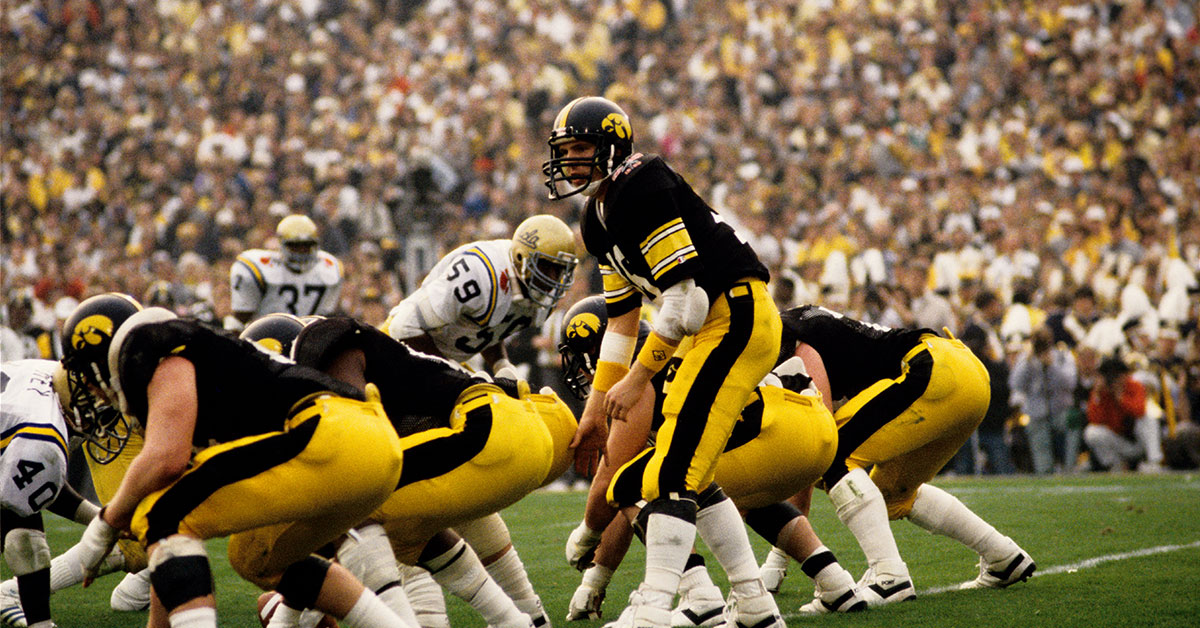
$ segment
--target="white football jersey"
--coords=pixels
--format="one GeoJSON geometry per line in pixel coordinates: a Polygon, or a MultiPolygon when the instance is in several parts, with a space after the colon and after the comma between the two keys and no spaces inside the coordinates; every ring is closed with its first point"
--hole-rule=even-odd
{"type": "Polygon", "coordinates": [[[0,499],[4,508],[26,517],[40,511],[54,500],[66,482],[69,434],[63,412],[53,386],[53,375],[58,366],[57,361],[36,359],[11,361],[0,364],[0,484],[0,499]]]}
{"type": "Polygon", "coordinates": [[[324,251],[317,251],[317,263],[305,273],[296,273],[287,268],[281,252],[258,249],[250,249],[239,255],[230,270],[231,308],[234,312],[254,312],[254,319],[273,313],[288,313],[299,316],[332,314],[337,310],[343,277],[343,266],[336,257],[324,251]]]}
{"type": "Polygon", "coordinates": [[[490,240],[470,243],[459,247],[448,254],[433,267],[419,288],[393,308],[389,315],[388,332],[392,337],[403,340],[425,333],[429,335],[443,356],[453,360],[465,361],[517,332],[532,326],[541,326],[550,310],[540,307],[523,295],[509,257],[511,240],[490,240]]]}

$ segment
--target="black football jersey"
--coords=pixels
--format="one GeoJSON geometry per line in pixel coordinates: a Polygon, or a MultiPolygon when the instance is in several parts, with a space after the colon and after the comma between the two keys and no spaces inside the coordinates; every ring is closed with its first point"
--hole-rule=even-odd
{"type": "Polygon", "coordinates": [[[365,357],[365,379],[379,389],[384,410],[401,436],[431,428],[445,426],[460,394],[467,388],[488,380],[470,374],[445,359],[418,352],[375,328],[353,319],[340,317],[319,320],[305,327],[294,343],[294,358],[300,364],[323,370],[333,358],[349,349],[361,349],[365,357]]]}
{"type": "Polygon", "coordinates": [[[147,418],[148,404],[146,389],[159,363],[169,356],[180,356],[190,361],[195,368],[198,399],[198,413],[193,440],[193,446],[201,447],[282,429],[294,404],[310,394],[327,392],[361,400],[362,396],[356,389],[310,368],[299,366],[287,359],[270,353],[254,344],[194,320],[174,319],[137,326],[132,329],[120,347],[117,373],[131,416],[144,425],[147,418]]]}
{"type": "Polygon", "coordinates": [[[738,279],[754,277],[767,281],[770,274],[753,251],[688,184],[659,157],[637,153],[627,159],[613,174],[602,203],[593,197],[587,203],[581,229],[586,250],[620,277],[605,278],[606,302],[610,316],[618,316],[640,305],[642,296],[656,298],[666,289],[684,279],[691,278],[707,293],[711,302],[738,279]]]}
{"type": "Polygon", "coordinates": [[[834,400],[852,397],[879,380],[898,377],[901,371],[903,358],[919,341],[921,335],[936,333],[928,329],[893,329],[853,319],[820,306],[805,305],[782,312],[783,331],[780,361],[792,356],[798,343],[803,342],[813,347],[822,358],[834,400]]]}

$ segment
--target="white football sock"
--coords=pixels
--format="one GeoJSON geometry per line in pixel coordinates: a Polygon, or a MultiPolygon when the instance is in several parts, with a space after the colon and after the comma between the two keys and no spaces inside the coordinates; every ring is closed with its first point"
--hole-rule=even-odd
{"type": "Polygon", "coordinates": [[[944,535],[962,543],[982,556],[987,562],[997,562],[1011,555],[1019,549],[1015,542],[1003,535],[964,505],[958,498],[935,486],[923,484],[919,489],[908,517],[910,521],[929,532],[944,535]]]}
{"type": "Polygon", "coordinates": [[[426,570],[419,567],[407,565],[399,565],[405,593],[414,612],[421,628],[450,628],[443,592],[441,587],[426,570]]]}
{"type": "MultiPolygon", "coordinates": [[[[341,621],[349,628],[394,628],[398,626],[409,626],[379,599],[371,590],[365,588],[356,603],[341,621]]],[[[408,627],[415,628],[415,625],[408,627]]]]}
{"type": "Polygon", "coordinates": [[[466,602],[482,615],[489,626],[527,626],[530,622],[529,617],[519,609],[488,574],[474,552],[461,538],[451,549],[422,564],[441,586],[466,602]]]}
{"type": "Polygon", "coordinates": [[[378,524],[371,524],[351,531],[339,548],[337,554],[337,560],[362,582],[364,586],[371,590],[394,612],[412,626],[419,625],[418,619],[402,587],[400,571],[384,528],[378,524]]]}
{"type": "Polygon", "coordinates": [[[215,608],[207,607],[201,607],[175,612],[169,616],[169,622],[170,628],[217,628],[216,613],[215,608]]]}
{"type": "Polygon", "coordinates": [[[644,583],[639,589],[646,604],[660,608],[670,610],[697,532],[696,525],[674,516],[660,513],[652,513],[647,517],[645,534],[646,556],[646,565],[644,583]]]}
{"type": "Polygon", "coordinates": [[[593,564],[593,566],[587,569],[584,573],[581,584],[603,592],[610,583],[612,578],[613,570],[598,564],[593,564]]]}
{"type": "Polygon", "coordinates": [[[717,503],[698,510],[696,522],[696,530],[726,573],[734,593],[744,597],[752,597],[762,595],[766,592],[760,578],[758,564],[749,541],[744,522],[732,500],[726,497],[717,503]]]}
{"type": "Polygon", "coordinates": [[[829,497],[836,509],[837,516],[852,532],[865,555],[871,568],[880,567],[877,571],[894,575],[907,575],[907,569],[900,555],[891,530],[886,505],[881,492],[863,469],[852,469],[829,490],[829,497]]]}
{"type": "Polygon", "coordinates": [[[777,547],[773,546],[769,552],[762,565],[762,569],[773,569],[786,570],[789,564],[791,557],[785,552],[777,547]]]}
{"type": "Polygon", "coordinates": [[[297,626],[301,611],[293,608],[284,603],[281,597],[276,607],[266,628],[294,628],[297,626]]]}
{"type": "MultiPolygon", "coordinates": [[[[515,548],[510,545],[508,550],[497,559],[490,564],[486,565],[486,571],[508,597],[514,601],[518,609],[536,619],[540,616],[546,615],[542,606],[542,602],[534,590],[523,564],[515,548]]],[[[544,626],[549,624],[549,620],[547,615],[544,626]]]]}

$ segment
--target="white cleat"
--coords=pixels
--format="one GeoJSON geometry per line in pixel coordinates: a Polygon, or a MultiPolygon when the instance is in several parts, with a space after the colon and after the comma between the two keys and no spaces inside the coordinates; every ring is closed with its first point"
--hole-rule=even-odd
{"type": "Polygon", "coordinates": [[[27,624],[26,618],[21,605],[19,597],[14,586],[11,591],[7,589],[0,591],[0,625],[9,626],[16,628],[26,628],[27,624]]]}
{"type": "Polygon", "coordinates": [[[110,599],[110,607],[115,611],[125,612],[132,611],[142,611],[148,609],[150,605],[151,589],[148,568],[137,572],[127,574],[119,584],[113,589],[110,599]]]}
{"type": "Polygon", "coordinates": [[[671,620],[671,626],[707,627],[716,626],[724,623],[725,600],[721,590],[717,587],[712,585],[690,589],[681,597],[679,605],[672,611],[671,620]]]}
{"type": "Polygon", "coordinates": [[[574,593],[570,601],[566,621],[575,621],[601,619],[602,615],[601,605],[605,596],[605,590],[595,588],[581,584],[574,593]]]}
{"type": "Polygon", "coordinates": [[[818,585],[814,592],[814,599],[800,607],[799,612],[803,615],[816,615],[840,612],[853,612],[864,611],[868,609],[868,604],[858,593],[856,588],[852,586],[823,592],[818,585]]]}
{"type": "Polygon", "coordinates": [[[733,593],[730,594],[725,613],[725,628],[787,628],[771,593],[764,591],[759,595],[748,597],[741,597],[733,593]]]}
{"type": "Polygon", "coordinates": [[[670,628],[672,619],[671,610],[657,607],[646,604],[640,590],[634,590],[630,595],[628,604],[616,621],[605,624],[604,628],[670,628]]]}
{"type": "Polygon", "coordinates": [[[867,570],[858,582],[857,591],[858,595],[872,607],[915,599],[916,593],[906,567],[896,570],[903,572],[894,574],[882,572],[876,573],[874,567],[867,570]]]}
{"type": "Polygon", "coordinates": [[[983,588],[1000,589],[1030,578],[1036,569],[1036,564],[1030,556],[1022,550],[1018,549],[1016,553],[995,563],[987,563],[982,557],[979,562],[980,574],[976,579],[961,585],[960,589],[974,589],[983,588]]]}

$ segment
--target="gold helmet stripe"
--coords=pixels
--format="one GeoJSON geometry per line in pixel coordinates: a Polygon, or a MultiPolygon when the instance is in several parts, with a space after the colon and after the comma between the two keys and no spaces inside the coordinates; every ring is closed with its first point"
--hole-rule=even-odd
{"type": "Polygon", "coordinates": [[[573,110],[574,106],[584,99],[586,97],[579,97],[567,104],[560,112],[554,123],[553,128],[556,129],[560,129],[564,127],[571,111],[573,110]]]}

